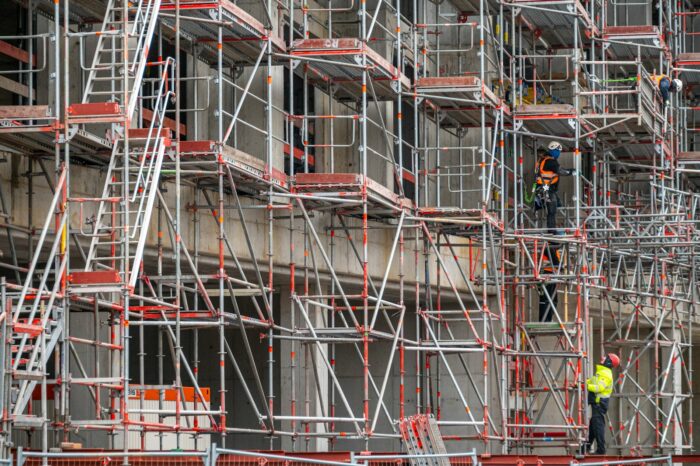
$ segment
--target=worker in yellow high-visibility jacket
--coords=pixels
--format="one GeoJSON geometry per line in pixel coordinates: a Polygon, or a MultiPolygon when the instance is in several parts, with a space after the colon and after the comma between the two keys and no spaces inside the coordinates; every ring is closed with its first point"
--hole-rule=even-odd
{"type": "Polygon", "coordinates": [[[595,440],[596,446],[595,454],[602,455],[606,454],[605,435],[605,421],[604,417],[608,410],[609,398],[611,397],[613,389],[613,376],[612,369],[618,367],[620,363],[619,357],[613,353],[608,353],[602,363],[597,365],[595,375],[586,380],[586,386],[588,393],[588,402],[592,407],[592,414],[589,425],[589,436],[584,453],[587,453],[595,440]]]}
{"type": "Polygon", "coordinates": [[[681,79],[672,79],[666,75],[662,74],[652,75],[652,79],[657,88],[661,94],[664,105],[670,105],[670,92],[681,92],[683,85],[681,79]]]}

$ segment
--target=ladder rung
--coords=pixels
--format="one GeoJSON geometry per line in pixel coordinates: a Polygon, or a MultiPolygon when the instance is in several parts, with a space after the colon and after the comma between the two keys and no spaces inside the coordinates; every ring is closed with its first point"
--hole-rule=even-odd
{"type": "Polygon", "coordinates": [[[96,81],[103,82],[112,81],[119,82],[120,78],[119,77],[105,76],[98,76],[92,78],[92,81],[96,81]]]}
{"type": "Polygon", "coordinates": [[[115,94],[120,92],[117,90],[113,91],[91,91],[88,95],[92,96],[95,95],[110,95],[115,94]]]}
{"type": "MultiPolygon", "coordinates": [[[[116,49],[108,49],[104,48],[99,50],[100,54],[102,52],[121,52],[124,50],[120,48],[116,49]]],[[[126,50],[129,52],[134,52],[138,50],[136,49],[132,49],[130,48],[126,50]]]]}
{"type": "MultiPolygon", "coordinates": [[[[94,257],[92,260],[96,262],[108,260],[120,260],[124,259],[124,256],[107,256],[103,257],[94,257]]],[[[135,258],[135,256],[128,256],[129,260],[135,258]]]]}

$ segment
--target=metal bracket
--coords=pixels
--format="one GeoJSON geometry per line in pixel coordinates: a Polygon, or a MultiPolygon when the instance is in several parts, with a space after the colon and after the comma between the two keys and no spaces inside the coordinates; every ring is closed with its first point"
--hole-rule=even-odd
{"type": "Polygon", "coordinates": [[[400,87],[399,80],[392,80],[391,85],[390,83],[391,88],[393,91],[398,93],[400,91],[400,87]]]}
{"type": "Polygon", "coordinates": [[[78,129],[79,129],[77,125],[70,125],[68,129],[67,134],[65,137],[65,142],[72,140],[72,139],[77,133],[78,129]]]}

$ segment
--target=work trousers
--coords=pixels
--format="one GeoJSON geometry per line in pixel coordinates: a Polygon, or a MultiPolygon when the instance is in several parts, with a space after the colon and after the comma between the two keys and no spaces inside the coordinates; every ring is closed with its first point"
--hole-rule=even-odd
{"type": "Polygon", "coordinates": [[[596,445],[596,449],[595,454],[600,455],[604,455],[606,452],[605,435],[605,420],[604,416],[607,411],[607,403],[604,404],[600,403],[591,404],[592,408],[592,414],[589,425],[589,434],[587,446],[587,449],[590,449],[595,441],[596,445]]]}
{"type": "Polygon", "coordinates": [[[671,85],[671,81],[667,78],[662,78],[659,82],[659,90],[662,96],[663,101],[666,106],[669,102],[670,98],[669,94],[671,85]]]}
{"type": "Polygon", "coordinates": [[[550,191],[548,196],[545,202],[545,208],[547,213],[546,220],[546,224],[549,234],[556,235],[556,216],[560,201],[559,202],[559,197],[556,191],[550,191]]]}

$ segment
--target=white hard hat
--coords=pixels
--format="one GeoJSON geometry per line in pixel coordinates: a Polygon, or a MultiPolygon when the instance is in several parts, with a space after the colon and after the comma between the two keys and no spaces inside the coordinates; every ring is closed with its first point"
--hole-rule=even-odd
{"type": "Polygon", "coordinates": [[[673,82],[677,92],[679,92],[682,90],[683,84],[681,80],[679,79],[674,79],[673,82]]]}
{"type": "Polygon", "coordinates": [[[557,141],[551,141],[548,146],[548,150],[562,150],[562,144],[557,141]]]}

